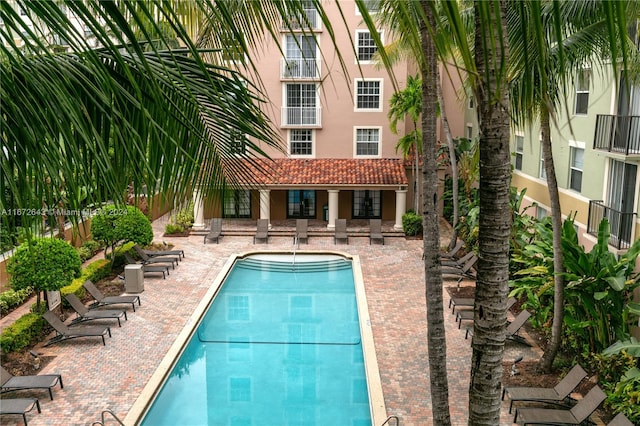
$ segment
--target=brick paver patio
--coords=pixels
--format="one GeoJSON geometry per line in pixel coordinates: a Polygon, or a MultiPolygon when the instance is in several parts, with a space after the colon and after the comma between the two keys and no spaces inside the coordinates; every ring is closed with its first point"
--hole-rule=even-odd
{"type": "MultiPolygon", "coordinates": [[[[167,279],[146,277],[142,294],[142,306],[134,313],[129,310],[129,320],[123,323],[122,328],[112,327],[112,336],[104,347],[98,339],[75,339],[37,350],[43,354],[56,357],[40,373],[58,372],[63,375],[65,389],[55,388],[53,401],[49,400],[46,392],[38,393],[42,407],[42,414],[28,414],[29,425],[88,425],[100,419],[101,410],[110,409],[123,419],[205,292],[231,254],[255,250],[292,250],[291,236],[271,237],[268,245],[254,245],[252,236],[224,236],[218,244],[203,244],[203,236],[196,235],[180,238],[161,237],[164,222],[153,223],[158,241],[165,240],[186,251],[186,257],[167,279]]],[[[300,249],[341,251],[360,255],[387,412],[400,417],[402,426],[422,426],[432,424],[427,347],[422,241],[387,237],[385,245],[370,245],[367,237],[351,237],[348,245],[334,245],[332,236],[311,237],[307,245],[301,245],[300,249]]],[[[467,416],[470,341],[464,339],[464,329],[458,330],[453,316],[446,310],[447,346],[449,373],[449,392],[453,425],[465,425],[467,416]]],[[[505,361],[522,354],[528,359],[538,358],[539,352],[508,342],[505,361]]],[[[23,424],[19,416],[3,416],[2,425],[23,424]]],[[[502,425],[512,425],[507,403],[503,403],[502,425]]],[[[28,395],[24,393],[15,393],[9,397],[28,395]]],[[[259,426],[270,426],[267,419],[259,426]]],[[[446,307],[448,298],[445,290],[444,302],[446,307]]],[[[108,420],[107,425],[117,424],[108,420]]]]}

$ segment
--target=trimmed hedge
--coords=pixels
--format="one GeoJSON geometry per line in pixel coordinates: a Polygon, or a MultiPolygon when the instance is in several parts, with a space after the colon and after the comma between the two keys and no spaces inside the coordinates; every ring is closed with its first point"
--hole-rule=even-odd
{"type": "Polygon", "coordinates": [[[423,233],[422,217],[411,210],[408,210],[402,217],[403,230],[406,236],[414,236],[419,235],[423,233]]]}
{"type": "MultiPolygon", "coordinates": [[[[41,334],[45,322],[40,314],[34,313],[30,313],[22,316],[13,324],[4,329],[0,338],[0,347],[4,353],[19,351],[31,345],[36,343],[41,334]]],[[[86,280],[97,281],[107,276],[111,273],[111,264],[109,260],[101,259],[93,262],[83,269],[80,276],[73,280],[71,284],[60,289],[63,306],[68,307],[68,303],[64,296],[68,294],[74,293],[80,298],[84,297],[85,291],[82,285],[86,280]]]]}
{"type": "Polygon", "coordinates": [[[106,259],[100,259],[91,263],[85,268],[82,271],[80,277],[73,280],[71,284],[60,289],[62,301],[65,307],[68,307],[66,300],[64,296],[71,293],[76,294],[79,298],[83,298],[86,293],[82,284],[87,280],[95,282],[107,276],[111,273],[111,263],[106,259]]]}
{"type": "Polygon", "coordinates": [[[0,348],[5,353],[19,351],[37,342],[42,332],[45,322],[41,315],[36,313],[30,313],[24,315],[11,325],[4,329],[0,338],[0,348]]]}
{"type": "Polygon", "coordinates": [[[28,287],[23,289],[17,290],[8,290],[4,292],[0,293],[0,315],[6,315],[9,310],[20,305],[34,294],[32,287],[28,287]]]}

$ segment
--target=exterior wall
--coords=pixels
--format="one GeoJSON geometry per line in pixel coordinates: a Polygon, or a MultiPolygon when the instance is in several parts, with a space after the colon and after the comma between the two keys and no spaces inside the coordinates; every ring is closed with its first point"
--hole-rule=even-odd
{"type": "MultiPolygon", "coordinates": [[[[356,39],[356,29],[367,29],[361,22],[362,16],[356,13],[355,2],[350,1],[341,3],[345,18],[351,29],[348,33],[342,24],[335,25],[337,45],[344,58],[348,74],[345,78],[332,41],[326,30],[321,28],[317,33],[317,38],[323,60],[320,67],[321,78],[315,80],[321,87],[318,98],[321,108],[322,126],[314,130],[314,154],[311,158],[355,158],[354,126],[375,126],[381,129],[381,147],[378,158],[401,158],[401,153],[395,153],[395,146],[400,135],[394,135],[390,130],[387,116],[389,100],[394,92],[394,87],[385,70],[376,68],[375,64],[361,63],[359,68],[354,55],[352,42],[356,39]],[[356,92],[356,79],[380,79],[382,83],[381,111],[371,112],[355,111],[354,97],[356,92]]],[[[306,79],[282,79],[280,73],[280,63],[282,55],[273,42],[269,41],[257,57],[257,63],[269,103],[263,111],[270,117],[286,147],[288,135],[288,129],[282,127],[281,110],[284,103],[285,92],[284,85],[292,82],[308,83],[313,81],[306,79]]],[[[405,88],[408,71],[406,63],[395,67],[394,71],[400,89],[405,88]]],[[[342,18],[338,9],[328,4],[323,4],[332,22],[340,23],[342,18]]],[[[282,157],[287,155],[271,149],[266,152],[274,158],[282,157]]],[[[383,31],[383,39],[386,44],[391,41],[388,31],[383,31]]],[[[398,129],[404,129],[407,123],[399,123],[398,129]]],[[[286,32],[282,32],[282,44],[285,39],[286,32]]]]}

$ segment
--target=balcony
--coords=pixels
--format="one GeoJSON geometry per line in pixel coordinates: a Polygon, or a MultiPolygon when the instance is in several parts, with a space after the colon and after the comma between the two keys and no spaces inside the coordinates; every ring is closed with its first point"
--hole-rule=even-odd
{"type": "Polygon", "coordinates": [[[590,200],[589,207],[589,212],[587,229],[587,233],[597,237],[599,224],[604,219],[608,219],[610,226],[610,233],[609,244],[617,249],[629,249],[631,242],[636,213],[624,213],[606,206],[602,200],[590,200]]]}
{"type": "Polygon", "coordinates": [[[640,116],[597,115],[594,142],[594,149],[616,153],[628,156],[632,155],[636,156],[640,155],[640,116]]]}
{"type": "Polygon", "coordinates": [[[296,58],[292,59],[288,58],[281,58],[281,74],[280,72],[281,79],[317,79],[319,75],[319,70],[320,62],[312,58],[296,58]]]}
{"type": "Polygon", "coordinates": [[[281,127],[321,127],[321,107],[283,107],[281,113],[281,127]]]}
{"type": "Polygon", "coordinates": [[[281,31],[300,30],[320,30],[320,20],[316,9],[304,9],[303,15],[291,15],[288,20],[281,23],[281,31]]]}

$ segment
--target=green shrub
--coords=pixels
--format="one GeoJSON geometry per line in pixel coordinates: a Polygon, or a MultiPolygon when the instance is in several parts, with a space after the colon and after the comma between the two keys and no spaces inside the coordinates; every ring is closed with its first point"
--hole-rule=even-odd
{"type": "Polygon", "coordinates": [[[631,367],[616,385],[605,385],[605,390],[608,395],[605,405],[609,407],[616,413],[622,412],[634,424],[640,424],[640,370],[636,367],[631,367]]]}
{"type": "Polygon", "coordinates": [[[422,221],[422,217],[417,214],[413,211],[409,210],[402,216],[402,220],[403,228],[405,235],[409,236],[413,236],[422,234],[423,230],[422,221]]]}
{"type": "Polygon", "coordinates": [[[0,314],[5,316],[8,311],[17,306],[19,306],[26,300],[33,295],[33,287],[27,287],[16,291],[11,289],[0,294],[0,314]]]}
{"type": "Polygon", "coordinates": [[[100,250],[101,246],[97,241],[91,240],[86,240],[81,246],[76,249],[83,263],[91,258],[100,250]]]}
{"type": "MultiPolygon", "coordinates": [[[[134,242],[143,246],[148,245],[153,239],[153,232],[151,223],[147,217],[138,209],[132,206],[119,207],[113,206],[107,206],[92,218],[91,229],[93,238],[111,248],[112,253],[115,249],[117,244],[121,242],[134,242]]],[[[105,249],[105,258],[108,255],[105,249]]]]}
{"type": "Polygon", "coordinates": [[[77,252],[68,242],[62,240],[50,238],[44,238],[28,241],[20,245],[7,263],[7,272],[11,275],[10,282],[11,287],[15,290],[32,287],[38,292],[46,290],[55,291],[69,284],[72,280],[80,275],[81,262],[77,252]]]}
{"type": "Polygon", "coordinates": [[[178,225],[182,226],[183,229],[189,228],[193,225],[194,219],[194,206],[192,201],[186,207],[178,211],[174,217],[172,222],[178,225]]]}
{"type": "Polygon", "coordinates": [[[0,337],[0,349],[5,353],[19,351],[37,342],[41,335],[44,325],[44,321],[41,315],[36,313],[30,313],[22,316],[11,325],[3,329],[2,335],[0,337]]]}
{"type": "Polygon", "coordinates": [[[180,233],[184,232],[184,228],[182,225],[170,223],[167,223],[165,227],[165,233],[167,234],[171,234],[180,233]]]}
{"type": "Polygon", "coordinates": [[[96,282],[110,274],[112,269],[110,260],[100,259],[91,263],[84,268],[80,276],[73,280],[71,284],[60,289],[62,301],[64,306],[68,306],[65,297],[68,294],[74,294],[82,299],[85,295],[85,291],[82,284],[87,280],[90,280],[96,282]]]}

